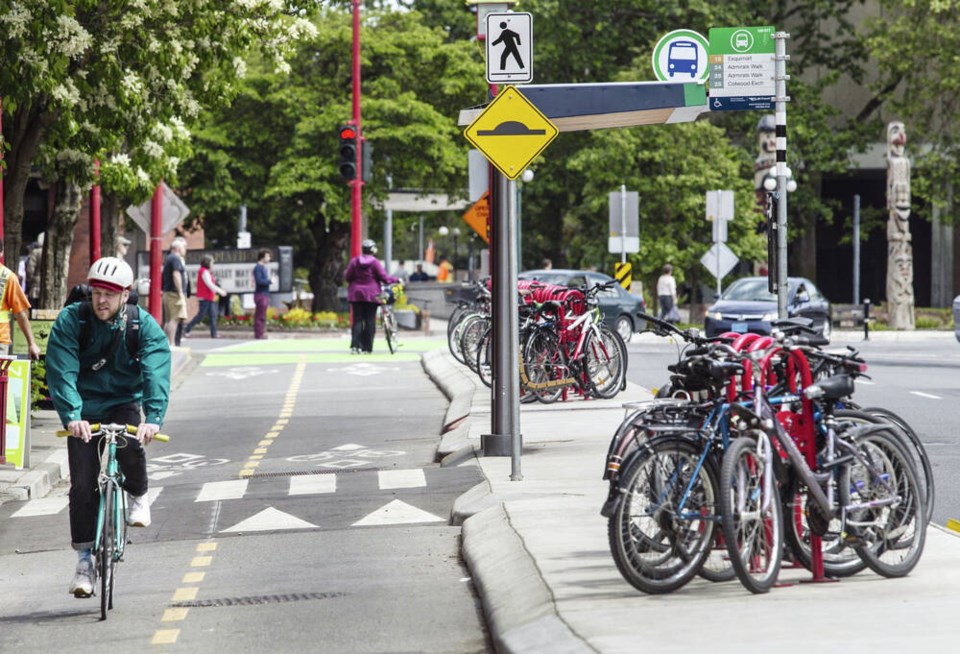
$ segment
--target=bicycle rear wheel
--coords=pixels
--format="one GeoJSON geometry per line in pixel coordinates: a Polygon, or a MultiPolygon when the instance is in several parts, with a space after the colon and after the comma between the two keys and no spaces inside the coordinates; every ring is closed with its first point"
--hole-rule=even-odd
{"type": "Polygon", "coordinates": [[[584,353],[589,380],[591,393],[598,398],[609,399],[615,397],[621,389],[626,375],[626,347],[620,335],[601,324],[598,339],[593,332],[587,336],[584,346],[584,353]]]}
{"type": "Polygon", "coordinates": [[[115,569],[116,523],[116,512],[117,488],[112,484],[107,484],[101,488],[102,498],[102,531],[97,553],[101,587],[101,620],[106,620],[108,608],[112,610],[113,574],[115,569]]]}
{"type": "Polygon", "coordinates": [[[912,457],[900,443],[896,433],[867,429],[863,433],[851,436],[860,458],[844,466],[841,472],[840,489],[841,505],[847,509],[846,528],[848,535],[856,540],[856,550],[867,566],[883,577],[899,577],[907,575],[919,561],[925,544],[926,528],[926,517],[923,492],[917,479],[912,457]]]}
{"type": "Polygon", "coordinates": [[[541,388],[530,388],[529,385],[538,385],[562,379],[568,372],[562,351],[556,336],[551,330],[545,328],[536,330],[532,333],[524,346],[522,355],[524,364],[524,369],[528,382],[527,390],[532,394],[542,403],[549,404],[557,401],[563,393],[564,386],[560,385],[548,386],[541,388]]]}
{"type": "Polygon", "coordinates": [[[783,555],[783,532],[782,509],[772,468],[767,466],[767,458],[774,455],[766,438],[743,435],[733,441],[724,454],[721,470],[720,501],[723,529],[732,565],[740,581],[747,589],[756,594],[768,592],[777,579],[783,555]],[[769,451],[761,451],[764,444],[769,451]]]}
{"type": "Polygon", "coordinates": [[[391,309],[385,305],[380,306],[381,318],[381,323],[383,327],[388,348],[391,354],[395,353],[398,347],[397,334],[397,327],[396,318],[391,309]]]}

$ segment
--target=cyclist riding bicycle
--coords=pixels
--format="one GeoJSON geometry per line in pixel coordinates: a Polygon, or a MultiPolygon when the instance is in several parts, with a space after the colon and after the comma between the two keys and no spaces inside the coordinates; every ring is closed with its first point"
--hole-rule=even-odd
{"type": "Polygon", "coordinates": [[[379,305],[377,297],[381,292],[381,284],[397,283],[398,279],[387,274],[376,256],[377,250],[375,241],[367,239],[361,243],[362,253],[350,261],[343,277],[348,283],[348,300],[351,304],[353,323],[351,334],[351,352],[355,354],[362,353],[372,353],[376,327],[377,309],[379,305]]]}
{"type": "Polygon", "coordinates": [[[138,425],[136,436],[127,438],[117,451],[117,458],[125,479],[124,488],[128,494],[128,523],[132,526],[149,526],[151,519],[147,493],[148,485],[145,454],[141,444],[148,444],[158,432],[168,408],[171,356],[166,335],[150,314],[136,305],[127,310],[127,302],[134,277],[131,267],[120,258],[104,257],[95,262],[89,271],[88,282],[91,288],[91,299],[70,304],[61,311],[52,328],[47,347],[46,376],[51,398],[63,424],[74,438],[68,438],[68,453],[71,482],[69,506],[72,547],[78,552],[79,560],[69,592],[79,598],[92,596],[96,573],[92,552],[95,538],[98,507],[98,477],[100,470],[100,438],[93,439],[90,422],[100,422],[138,425]],[[136,350],[126,344],[133,335],[133,330],[139,330],[136,350]]]}

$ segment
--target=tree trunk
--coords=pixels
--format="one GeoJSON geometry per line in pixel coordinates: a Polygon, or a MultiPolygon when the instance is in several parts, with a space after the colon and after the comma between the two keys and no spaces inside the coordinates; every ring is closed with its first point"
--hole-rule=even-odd
{"type": "Polygon", "coordinates": [[[323,217],[314,228],[314,236],[318,244],[317,256],[309,274],[310,284],[314,294],[312,308],[313,312],[326,311],[340,312],[341,306],[337,291],[340,286],[345,268],[341,253],[349,250],[350,224],[346,222],[332,222],[327,231],[327,220],[323,217]]]}
{"type": "MultiPolygon", "coordinates": [[[[5,158],[7,166],[4,183],[4,250],[7,262],[15,271],[22,240],[22,227],[24,212],[24,196],[34,159],[48,129],[57,120],[59,113],[55,111],[45,111],[40,109],[45,103],[38,101],[30,105],[18,107],[12,116],[12,130],[6,130],[4,137],[9,139],[11,147],[5,158]]],[[[5,126],[9,123],[4,121],[5,126]]]]}
{"type": "Polygon", "coordinates": [[[101,197],[101,256],[115,256],[117,252],[117,240],[119,236],[119,227],[120,223],[119,208],[119,201],[116,193],[110,193],[102,192],[101,197]]]}
{"type": "Polygon", "coordinates": [[[41,265],[43,269],[40,303],[41,308],[58,308],[62,306],[67,294],[66,287],[74,229],[82,206],[83,193],[79,185],[69,181],[57,181],[55,207],[46,233],[44,249],[41,265]]]}

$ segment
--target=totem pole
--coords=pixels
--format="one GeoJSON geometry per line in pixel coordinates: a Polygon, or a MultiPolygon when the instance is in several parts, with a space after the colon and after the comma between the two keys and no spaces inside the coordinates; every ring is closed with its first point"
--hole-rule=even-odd
{"type": "Polygon", "coordinates": [[[890,122],[887,129],[887,204],[889,212],[889,219],[887,224],[888,254],[886,289],[889,327],[899,330],[914,330],[913,258],[909,222],[911,197],[910,178],[910,164],[904,153],[907,138],[903,122],[890,122]]]}

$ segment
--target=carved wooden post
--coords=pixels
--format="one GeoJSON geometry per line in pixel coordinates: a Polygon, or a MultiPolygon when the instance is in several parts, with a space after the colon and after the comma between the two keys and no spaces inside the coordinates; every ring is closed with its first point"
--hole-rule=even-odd
{"type": "Polygon", "coordinates": [[[888,249],[888,259],[886,289],[889,327],[899,330],[914,330],[913,258],[909,222],[911,198],[910,177],[910,163],[904,153],[907,138],[903,122],[890,122],[887,129],[887,203],[889,214],[887,227],[888,249]]]}

